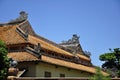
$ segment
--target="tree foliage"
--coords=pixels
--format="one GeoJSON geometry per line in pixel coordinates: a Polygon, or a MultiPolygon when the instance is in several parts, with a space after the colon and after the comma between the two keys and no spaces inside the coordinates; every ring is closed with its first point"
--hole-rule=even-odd
{"type": "Polygon", "coordinates": [[[7,56],[7,52],[6,47],[3,41],[0,40],[0,80],[6,80],[9,66],[9,60],[7,56]]]}
{"type": "Polygon", "coordinates": [[[110,48],[110,52],[109,53],[105,53],[99,56],[99,59],[102,61],[104,61],[103,65],[102,63],[102,68],[111,70],[112,71],[112,75],[115,76],[116,76],[120,77],[120,48],[115,48],[115,50],[114,48],[112,52],[110,48]]]}
{"type": "Polygon", "coordinates": [[[101,70],[98,66],[96,69],[96,72],[94,76],[89,79],[92,80],[111,80],[109,76],[104,76],[101,72],[101,70]]]}

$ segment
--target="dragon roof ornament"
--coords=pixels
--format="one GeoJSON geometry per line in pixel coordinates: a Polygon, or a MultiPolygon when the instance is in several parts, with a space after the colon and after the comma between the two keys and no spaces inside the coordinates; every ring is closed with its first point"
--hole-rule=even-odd
{"type": "Polygon", "coordinates": [[[8,24],[16,23],[21,22],[27,20],[28,16],[28,14],[24,11],[22,11],[18,14],[20,14],[20,16],[14,20],[9,21],[8,24]]]}
{"type": "Polygon", "coordinates": [[[80,37],[76,35],[78,34],[73,34],[72,38],[67,41],[62,41],[61,45],[62,44],[64,45],[75,44],[79,44],[79,39],[80,37]]]}
{"type": "Polygon", "coordinates": [[[25,21],[26,19],[27,21],[28,15],[25,11],[21,11],[19,14],[21,15],[17,18],[13,20],[8,21],[10,22],[4,23],[0,23],[0,26],[2,26],[6,25],[19,23],[25,21]]]}

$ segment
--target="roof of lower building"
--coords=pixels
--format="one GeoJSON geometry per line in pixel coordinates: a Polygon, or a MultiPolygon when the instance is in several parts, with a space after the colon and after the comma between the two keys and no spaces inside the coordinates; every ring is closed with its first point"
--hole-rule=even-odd
{"type": "Polygon", "coordinates": [[[10,52],[10,54],[9,52],[7,56],[10,58],[14,58],[12,59],[15,60],[19,62],[28,61],[40,61],[40,59],[33,55],[27,52],[10,52]]]}
{"type": "MultiPolygon", "coordinates": [[[[79,64],[78,64],[71,62],[66,61],[53,58],[45,56],[42,56],[42,61],[53,64],[66,67],[79,70],[88,72],[92,73],[96,73],[96,68],[94,67],[87,66],[79,64]]],[[[107,76],[109,75],[105,72],[101,72],[105,75],[107,76]]]]}

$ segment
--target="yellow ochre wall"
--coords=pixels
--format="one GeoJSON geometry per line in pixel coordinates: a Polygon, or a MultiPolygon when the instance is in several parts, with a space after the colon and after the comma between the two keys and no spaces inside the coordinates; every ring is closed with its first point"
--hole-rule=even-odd
{"type": "Polygon", "coordinates": [[[60,77],[60,74],[65,74],[65,77],[87,77],[91,75],[91,74],[86,72],[73,69],[63,67],[54,65],[47,63],[41,62],[37,64],[36,67],[36,77],[44,77],[44,75],[45,71],[50,72],[51,72],[51,77],[60,77]]]}

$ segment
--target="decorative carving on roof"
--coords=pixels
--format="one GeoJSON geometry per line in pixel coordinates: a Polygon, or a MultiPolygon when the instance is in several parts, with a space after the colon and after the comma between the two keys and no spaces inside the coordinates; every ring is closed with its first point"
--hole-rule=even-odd
{"type": "Polygon", "coordinates": [[[88,51],[84,51],[84,54],[89,57],[91,56],[91,52],[88,51]]]}
{"type": "Polygon", "coordinates": [[[14,20],[12,20],[9,22],[7,23],[10,24],[21,22],[27,20],[28,16],[28,14],[24,11],[22,11],[18,14],[20,14],[20,16],[14,20]]]}
{"type": "Polygon", "coordinates": [[[73,34],[73,35],[72,39],[70,39],[67,41],[62,41],[61,45],[62,44],[79,44],[79,39],[80,37],[76,35],[78,34],[73,34]]]}
{"type": "Polygon", "coordinates": [[[39,53],[40,53],[40,50],[41,46],[39,42],[38,44],[35,48],[35,51],[39,53]]]}
{"type": "Polygon", "coordinates": [[[60,45],[68,49],[64,49],[66,50],[73,53],[73,54],[80,53],[80,51],[83,55],[82,50],[79,40],[79,38],[81,37],[77,36],[77,34],[73,34],[72,38],[67,41],[62,41],[62,43],[60,45]]]}
{"type": "MultiPolygon", "coordinates": [[[[39,50],[33,49],[28,46],[27,48],[26,46],[26,51],[39,58],[41,58],[40,48],[39,50]]],[[[39,48],[39,47],[38,46],[38,48],[39,48]]]]}
{"type": "Polygon", "coordinates": [[[5,23],[0,23],[0,27],[7,25],[16,24],[24,21],[27,20],[28,16],[28,14],[24,11],[22,11],[18,14],[20,14],[20,16],[14,20],[10,20],[9,22],[5,23]]]}

